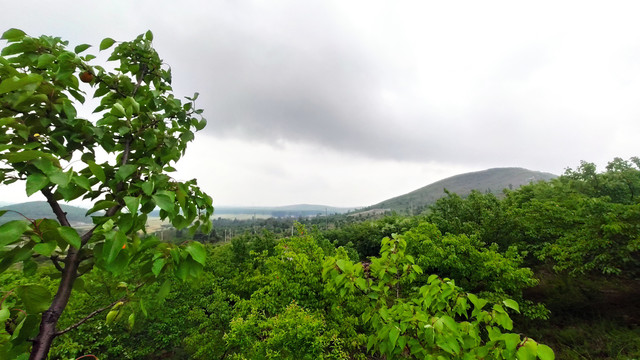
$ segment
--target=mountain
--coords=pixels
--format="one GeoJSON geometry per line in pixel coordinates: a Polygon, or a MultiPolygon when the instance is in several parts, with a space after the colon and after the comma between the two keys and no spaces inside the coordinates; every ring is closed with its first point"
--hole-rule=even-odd
{"type": "Polygon", "coordinates": [[[504,188],[515,189],[521,186],[532,182],[545,181],[557,177],[557,175],[520,168],[494,168],[487,170],[462,174],[450,177],[431,184],[406,194],[386,200],[369,207],[363,210],[387,209],[401,213],[418,213],[445,195],[444,190],[463,196],[468,195],[473,189],[482,192],[490,192],[501,196],[504,188]]]}
{"type": "Polygon", "coordinates": [[[214,217],[221,215],[233,215],[237,214],[254,215],[259,215],[275,217],[297,217],[312,216],[330,214],[341,214],[349,212],[353,208],[343,208],[320,205],[298,204],[300,205],[293,205],[273,207],[243,207],[239,206],[235,207],[229,206],[221,206],[215,207],[214,217]]]}
{"type": "MultiPolygon", "coordinates": [[[[48,203],[44,201],[35,201],[33,202],[29,202],[9,205],[0,207],[0,211],[5,210],[12,210],[0,217],[0,224],[13,220],[25,219],[15,212],[18,212],[29,218],[34,219],[47,218],[54,219],[56,218],[48,203]]],[[[62,210],[67,213],[68,220],[72,223],[92,223],[92,219],[85,216],[87,209],[68,205],[61,204],[62,210]]]]}

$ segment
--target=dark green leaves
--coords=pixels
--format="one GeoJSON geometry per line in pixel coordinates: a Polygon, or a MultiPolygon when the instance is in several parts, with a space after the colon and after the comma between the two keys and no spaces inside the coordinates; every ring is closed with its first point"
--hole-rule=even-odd
{"type": "Polygon", "coordinates": [[[25,285],[19,286],[16,290],[18,295],[21,299],[28,313],[40,313],[48,309],[49,305],[51,301],[51,295],[46,287],[38,285],[25,285]]]}

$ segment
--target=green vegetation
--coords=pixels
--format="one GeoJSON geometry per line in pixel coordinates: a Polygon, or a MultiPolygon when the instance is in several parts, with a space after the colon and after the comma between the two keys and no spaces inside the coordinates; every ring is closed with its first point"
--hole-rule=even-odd
{"type": "MultiPolygon", "coordinates": [[[[640,282],[640,159],[614,159],[602,173],[587,162],[555,179],[524,185],[495,196],[495,182],[484,191],[470,191],[481,178],[495,176],[496,171],[454,178],[465,192],[457,195],[453,187],[420,215],[364,218],[346,215],[242,221],[212,220],[212,199],[198,189],[194,180],[181,183],[167,176],[196,131],[206,124],[194,106],[195,96],[184,104],[171,95],[170,73],[151,46],[151,32],[116,46],[109,60],[118,63],[113,71],[90,65],[93,55],[79,55],[90,47],[82,44],[70,52],[65,41],[49,37],[32,38],[13,28],[2,35],[9,45],[0,52],[0,180],[5,184],[24,180],[28,195],[41,191],[56,218],[15,219],[0,225],[0,358],[17,359],[407,359],[627,359],[640,357],[640,282]],[[60,204],[81,197],[94,201],[90,228],[79,233],[60,204]],[[77,117],[76,105],[85,101],[80,81],[90,83],[100,101],[96,123],[77,117]],[[165,242],[145,232],[146,217],[155,209],[176,228],[165,242]],[[112,157],[98,159],[103,151],[112,157]]],[[[116,42],[108,37],[100,45],[100,51],[112,47],[116,42]]],[[[412,212],[420,205],[410,200],[403,211],[412,212]]]]}

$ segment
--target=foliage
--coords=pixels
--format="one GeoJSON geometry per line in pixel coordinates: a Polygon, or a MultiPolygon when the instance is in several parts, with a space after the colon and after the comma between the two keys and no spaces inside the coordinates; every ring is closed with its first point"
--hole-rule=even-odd
{"type": "Polygon", "coordinates": [[[368,336],[367,348],[385,355],[390,359],[403,358],[428,359],[445,358],[515,358],[530,358],[553,359],[554,355],[551,349],[528,338],[521,339],[520,335],[501,331],[512,329],[513,324],[504,307],[519,311],[518,303],[508,299],[501,304],[495,304],[490,311],[483,309],[489,301],[461,292],[452,280],[431,275],[426,284],[417,289],[408,287],[423,273],[421,267],[415,264],[413,257],[406,254],[407,242],[401,237],[383,238],[380,258],[372,258],[368,271],[359,263],[355,263],[343,258],[328,258],[325,263],[323,274],[328,283],[335,286],[342,298],[359,297],[362,304],[362,321],[371,327],[372,331],[368,336]]]}
{"type": "MultiPolygon", "coordinates": [[[[31,272],[41,263],[33,259],[48,259],[61,271],[61,277],[55,298],[38,287],[27,288],[18,295],[23,305],[38,303],[26,308],[28,314],[20,323],[21,328],[0,349],[8,357],[15,357],[25,349],[25,340],[35,336],[31,358],[45,358],[53,339],[65,332],[56,328],[59,316],[65,310],[75,280],[94,266],[115,274],[121,273],[132,263],[140,264],[140,283],[153,280],[163,272],[173,272],[181,279],[197,276],[205,261],[202,245],[192,242],[180,247],[160,243],[153,237],[137,235],[144,232],[147,214],[158,206],[161,218],[168,218],[176,228],[210,228],[209,218],[213,210],[210,197],[200,191],[195,180],[180,182],[165,174],[174,170],[172,164],[180,159],[195,131],[203,128],[206,123],[194,105],[197,94],[184,104],[171,93],[171,73],[152,47],[152,33],[148,32],[129,42],[117,43],[108,37],[99,44],[101,51],[116,45],[108,61],[117,63],[112,71],[90,63],[95,60],[95,55],[81,55],[91,46],[84,44],[68,50],[68,42],[50,36],[30,37],[20,30],[10,29],[1,36],[8,44],[0,54],[0,164],[0,182],[4,184],[25,180],[27,196],[41,191],[58,219],[31,219],[11,221],[0,226],[0,270],[5,270],[18,262],[31,272]],[[73,229],[59,203],[81,198],[93,201],[94,205],[88,212],[93,214],[94,227],[81,234],[73,229]],[[77,78],[95,88],[94,97],[101,100],[94,113],[98,120],[94,122],[81,118],[77,107],[85,102],[85,88],[77,78]]],[[[23,312],[13,309],[4,321],[17,321],[23,312]]],[[[112,318],[118,318],[120,302],[116,302],[110,312],[112,318]]]]}

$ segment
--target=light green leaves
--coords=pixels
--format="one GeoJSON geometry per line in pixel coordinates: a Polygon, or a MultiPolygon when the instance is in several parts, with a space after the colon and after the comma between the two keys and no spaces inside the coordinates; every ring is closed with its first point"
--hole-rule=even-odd
{"type": "Polygon", "coordinates": [[[13,243],[19,240],[23,234],[28,228],[29,226],[28,222],[21,220],[15,220],[6,223],[0,226],[0,248],[13,243]]]}
{"type": "Polygon", "coordinates": [[[13,28],[8,30],[3,33],[1,38],[10,42],[14,42],[22,40],[26,35],[27,34],[23,31],[18,29],[13,28]]]}

